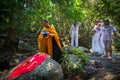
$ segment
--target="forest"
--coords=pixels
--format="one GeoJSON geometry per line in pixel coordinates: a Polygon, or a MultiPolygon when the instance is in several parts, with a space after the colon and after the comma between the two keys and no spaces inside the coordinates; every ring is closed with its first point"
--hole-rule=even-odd
{"type": "Polygon", "coordinates": [[[43,26],[42,21],[44,19],[48,19],[50,23],[54,25],[56,30],[59,35],[61,44],[62,44],[62,47],[69,46],[70,46],[70,35],[69,33],[71,25],[75,21],[77,21],[81,23],[80,27],[79,28],[79,46],[82,46],[88,48],[86,49],[91,49],[92,40],[93,34],[92,36],[91,31],[94,27],[96,18],[97,20],[98,18],[102,24],[105,18],[109,18],[110,20],[110,24],[111,24],[116,27],[117,33],[117,40],[114,40],[113,45],[112,47],[115,53],[120,54],[120,0],[0,0],[0,64],[7,66],[5,67],[4,68],[0,65],[0,71],[2,71],[9,68],[10,67],[5,65],[9,62],[3,62],[11,60],[12,56],[14,56],[18,53],[21,53],[27,55],[24,53],[29,53],[29,56],[37,50],[37,38],[43,26]]]}

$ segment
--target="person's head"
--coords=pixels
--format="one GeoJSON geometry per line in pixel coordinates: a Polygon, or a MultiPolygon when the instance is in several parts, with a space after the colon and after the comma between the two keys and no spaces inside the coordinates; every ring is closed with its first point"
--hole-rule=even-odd
{"type": "Polygon", "coordinates": [[[110,19],[106,18],[103,20],[104,26],[110,25],[109,24],[109,20],[110,19]]]}
{"type": "Polygon", "coordinates": [[[96,27],[99,31],[100,30],[101,24],[102,23],[98,23],[96,27]]]}
{"type": "Polygon", "coordinates": [[[98,23],[98,27],[101,27],[101,23],[98,23]]]}
{"type": "Polygon", "coordinates": [[[77,22],[78,21],[74,21],[74,25],[76,26],[77,22]]]}
{"type": "Polygon", "coordinates": [[[42,22],[44,26],[48,28],[49,26],[49,21],[46,19],[45,18],[42,22]]]}
{"type": "Polygon", "coordinates": [[[99,21],[101,20],[97,19],[96,18],[95,25],[99,25],[97,24],[101,22],[99,21]]]}

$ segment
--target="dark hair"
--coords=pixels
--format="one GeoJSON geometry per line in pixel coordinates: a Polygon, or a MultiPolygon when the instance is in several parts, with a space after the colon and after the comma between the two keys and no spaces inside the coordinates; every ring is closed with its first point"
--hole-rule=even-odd
{"type": "Polygon", "coordinates": [[[46,23],[50,22],[46,19],[44,19],[43,22],[48,22],[46,23]]]}
{"type": "Polygon", "coordinates": [[[99,21],[100,23],[100,20],[98,19],[96,19],[95,22],[99,21]]]}
{"type": "Polygon", "coordinates": [[[110,23],[108,18],[106,18],[102,21],[104,22],[107,22],[107,25],[110,23]]]}
{"type": "Polygon", "coordinates": [[[102,21],[105,22],[103,21],[108,21],[109,23],[109,19],[107,18],[106,18],[102,21]]]}

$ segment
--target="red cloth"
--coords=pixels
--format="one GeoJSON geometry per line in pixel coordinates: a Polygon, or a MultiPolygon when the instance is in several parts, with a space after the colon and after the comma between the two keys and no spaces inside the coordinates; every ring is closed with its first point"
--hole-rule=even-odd
{"type": "Polygon", "coordinates": [[[37,54],[33,56],[31,56],[31,57],[24,61],[14,69],[12,73],[7,76],[7,78],[15,78],[21,75],[22,74],[32,71],[36,66],[41,64],[46,58],[46,57],[49,55],[44,53],[42,54],[37,54]]]}

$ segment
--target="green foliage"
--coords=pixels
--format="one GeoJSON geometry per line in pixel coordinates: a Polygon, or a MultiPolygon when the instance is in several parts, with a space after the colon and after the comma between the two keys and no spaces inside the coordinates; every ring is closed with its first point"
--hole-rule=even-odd
{"type": "Polygon", "coordinates": [[[80,7],[75,7],[71,6],[65,9],[65,14],[68,19],[72,19],[76,21],[81,21],[84,16],[80,7]]]}
{"type": "Polygon", "coordinates": [[[114,46],[117,51],[120,51],[120,34],[118,34],[118,38],[115,40],[114,41],[114,46]]]}
{"type": "Polygon", "coordinates": [[[87,64],[89,61],[89,59],[86,53],[81,51],[80,48],[70,47],[65,47],[67,48],[63,48],[63,56],[62,60],[61,58],[62,62],[61,64],[63,68],[68,68],[70,70],[77,70],[75,71],[79,70],[82,71],[83,68],[85,64],[87,64]]]}
{"type": "Polygon", "coordinates": [[[82,4],[81,0],[72,0],[68,2],[67,2],[65,6],[65,11],[63,8],[65,16],[69,19],[71,19],[77,21],[82,21],[82,17],[83,19],[84,17],[83,11],[81,7],[81,2],[82,4]]]}
{"type": "Polygon", "coordinates": [[[81,41],[79,41],[80,45],[84,46],[88,47],[86,46],[92,47],[90,46],[92,41],[90,40],[92,40],[92,36],[90,32],[91,32],[92,28],[94,27],[94,23],[96,19],[100,19],[102,24],[103,19],[107,17],[108,18],[110,18],[110,25],[112,22],[112,25],[115,25],[117,29],[118,32],[120,32],[119,28],[120,26],[120,21],[119,23],[120,19],[119,21],[120,13],[119,15],[120,11],[119,9],[120,5],[119,6],[120,2],[119,0],[82,0],[82,7],[80,8],[84,9],[84,14],[85,16],[83,20],[82,19],[82,23],[81,27],[83,27],[79,29],[80,36],[79,40],[81,41]]]}
{"type": "MultiPolygon", "coordinates": [[[[79,40],[80,45],[87,47],[90,47],[91,43],[92,36],[90,33],[92,29],[94,26],[94,20],[98,18],[102,20],[106,17],[110,18],[112,23],[114,23],[113,25],[117,26],[118,30],[119,29],[120,21],[119,19],[120,15],[120,1],[118,0],[11,0],[3,0],[1,1],[0,2],[0,11],[1,9],[0,16],[1,19],[0,24],[0,34],[7,34],[7,37],[10,36],[10,39],[12,36],[13,40],[16,36],[18,37],[30,32],[36,32],[39,28],[41,29],[43,25],[42,24],[42,20],[45,18],[49,19],[50,23],[55,25],[55,27],[59,35],[62,36],[68,34],[69,32],[70,27],[74,20],[79,21],[82,23],[82,24],[79,29],[79,35],[80,33],[79,40]]],[[[7,39],[5,40],[9,40],[9,38],[5,38],[7,39]]],[[[120,33],[120,30],[119,31],[120,33]]]]}

